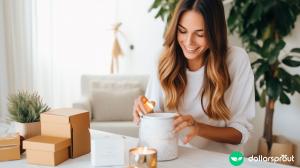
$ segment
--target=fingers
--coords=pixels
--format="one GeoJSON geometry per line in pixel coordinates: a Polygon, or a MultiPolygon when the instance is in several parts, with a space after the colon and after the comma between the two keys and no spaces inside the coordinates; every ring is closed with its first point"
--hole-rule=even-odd
{"type": "Polygon", "coordinates": [[[191,130],[185,137],[184,140],[184,144],[186,144],[190,142],[195,135],[194,131],[191,130]]]}
{"type": "Polygon", "coordinates": [[[145,103],[149,100],[144,96],[140,96],[140,99],[142,103],[145,103]]]}
{"type": "Polygon", "coordinates": [[[150,101],[150,102],[153,106],[154,108],[156,104],[156,102],[155,101],[150,101]]]}
{"type": "Polygon", "coordinates": [[[188,125],[192,126],[191,125],[193,124],[194,120],[192,116],[188,115],[180,115],[180,114],[176,117],[175,118],[175,119],[173,123],[174,127],[176,127],[182,123],[183,122],[188,122],[188,125]]]}
{"type": "Polygon", "coordinates": [[[147,111],[145,107],[145,103],[144,105],[142,98],[143,99],[142,97],[139,101],[138,99],[137,106],[138,106],[140,111],[139,110],[141,116],[142,115],[147,113],[147,111]]]}
{"type": "Polygon", "coordinates": [[[188,123],[189,122],[184,121],[182,122],[174,128],[173,132],[176,133],[180,132],[181,130],[189,126],[188,123]]]}
{"type": "MultiPolygon", "coordinates": [[[[148,101],[148,100],[145,96],[141,96],[137,98],[134,102],[133,115],[133,119],[136,124],[139,124],[140,118],[142,116],[148,112],[152,111],[152,108],[151,110],[147,109],[146,105],[145,107],[145,103],[149,102],[148,101]]],[[[152,102],[151,103],[152,105],[152,102]]],[[[155,102],[154,103],[155,105],[155,102]]]]}
{"type": "Polygon", "coordinates": [[[140,101],[142,100],[142,96],[138,97],[137,99],[135,99],[134,103],[133,114],[133,118],[134,122],[138,125],[140,120],[140,116],[144,115],[143,114],[143,111],[140,106],[140,101]]]}
{"type": "Polygon", "coordinates": [[[137,106],[137,102],[135,99],[133,110],[133,114],[132,112],[133,117],[133,121],[138,125],[140,119],[139,112],[139,107],[137,106]]]}
{"type": "Polygon", "coordinates": [[[183,141],[185,145],[186,144],[189,143],[193,137],[197,135],[197,124],[191,115],[187,115],[183,116],[179,114],[175,119],[173,125],[174,123],[174,128],[173,132],[176,133],[180,132],[182,130],[187,127],[190,127],[189,132],[185,137],[183,141]]]}
{"type": "Polygon", "coordinates": [[[194,126],[195,122],[192,116],[188,115],[184,116],[180,115],[179,116],[175,118],[174,123],[173,121],[174,128],[173,132],[176,133],[187,127],[189,127],[194,126]]]}

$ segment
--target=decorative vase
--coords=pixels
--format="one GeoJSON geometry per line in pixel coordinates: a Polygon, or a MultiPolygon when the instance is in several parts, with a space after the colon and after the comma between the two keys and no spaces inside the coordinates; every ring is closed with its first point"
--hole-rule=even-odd
{"type": "Polygon", "coordinates": [[[21,135],[20,136],[24,137],[24,139],[27,139],[41,134],[41,126],[40,122],[26,123],[24,123],[14,122],[15,127],[16,131],[17,132],[21,135]]]}
{"type": "Polygon", "coordinates": [[[279,160],[277,163],[289,165],[294,165],[296,156],[295,155],[295,147],[292,143],[282,136],[276,135],[274,135],[273,138],[273,143],[270,152],[268,156],[267,144],[265,139],[264,138],[260,138],[258,146],[258,155],[261,155],[265,157],[276,157],[281,158],[285,157],[289,158],[293,158],[293,160],[289,159],[290,160],[285,159],[283,160],[279,160]]]}
{"type": "Polygon", "coordinates": [[[141,120],[139,132],[139,145],[147,147],[156,149],[157,151],[157,159],[160,161],[170,160],[174,159],[178,157],[178,134],[173,133],[173,122],[176,115],[175,113],[151,113],[144,115],[141,119],[141,120]]]}

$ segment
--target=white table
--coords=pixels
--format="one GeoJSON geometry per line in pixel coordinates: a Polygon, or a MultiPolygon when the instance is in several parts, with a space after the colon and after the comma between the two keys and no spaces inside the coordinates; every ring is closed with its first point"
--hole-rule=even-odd
{"type": "MultiPolygon", "coordinates": [[[[235,167],[230,164],[229,160],[229,155],[221,153],[214,152],[198,149],[184,147],[180,146],[179,149],[179,156],[177,159],[170,161],[158,162],[158,168],[226,168],[235,167]]],[[[91,167],[90,156],[89,154],[73,159],[69,159],[55,167],[64,168],[87,168],[91,167]]],[[[29,168],[46,167],[48,166],[33,165],[26,162],[25,156],[22,156],[21,160],[12,161],[0,162],[0,168],[29,168]]],[[[236,166],[243,168],[258,168],[256,167],[263,168],[290,168],[293,166],[287,166],[279,164],[275,164],[267,162],[251,162],[245,157],[244,163],[240,166],[236,166]]],[[[138,140],[130,138],[134,141],[138,140]]],[[[125,165],[121,167],[126,167],[125,165]]]]}

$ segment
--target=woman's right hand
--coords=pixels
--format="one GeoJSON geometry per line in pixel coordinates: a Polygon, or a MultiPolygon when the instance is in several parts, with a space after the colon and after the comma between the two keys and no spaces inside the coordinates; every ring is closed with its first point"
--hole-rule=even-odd
{"type": "Polygon", "coordinates": [[[148,113],[150,113],[153,109],[154,105],[155,107],[155,102],[153,101],[149,102],[151,103],[153,107],[149,107],[149,105],[147,105],[148,99],[144,96],[140,96],[136,99],[135,99],[134,103],[133,112],[133,121],[138,125],[140,121],[140,117],[145,114],[148,113]]]}

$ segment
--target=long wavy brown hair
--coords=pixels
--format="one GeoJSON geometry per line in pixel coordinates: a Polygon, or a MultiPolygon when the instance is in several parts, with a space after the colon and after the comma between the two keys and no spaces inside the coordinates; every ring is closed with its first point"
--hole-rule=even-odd
{"type": "Polygon", "coordinates": [[[186,75],[187,61],[177,40],[178,24],[183,13],[189,10],[194,10],[200,13],[204,17],[205,25],[204,30],[206,39],[208,44],[208,48],[203,57],[204,67],[204,80],[200,95],[201,95],[201,104],[204,111],[209,117],[215,120],[229,120],[231,116],[230,110],[226,105],[224,99],[224,94],[230,85],[231,82],[226,61],[228,48],[227,39],[227,31],[223,5],[221,0],[181,0],[177,5],[164,37],[164,49],[159,60],[158,73],[161,85],[165,94],[165,108],[170,109],[178,109],[182,101],[181,102],[187,83],[187,77],[186,75]],[[207,105],[204,107],[203,99],[207,99],[207,105]]]}

